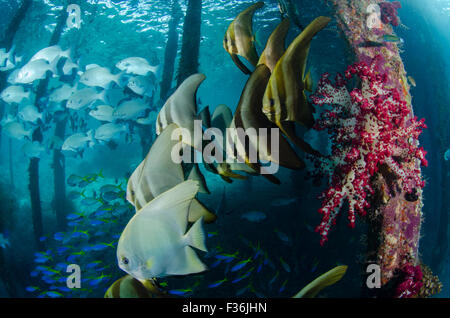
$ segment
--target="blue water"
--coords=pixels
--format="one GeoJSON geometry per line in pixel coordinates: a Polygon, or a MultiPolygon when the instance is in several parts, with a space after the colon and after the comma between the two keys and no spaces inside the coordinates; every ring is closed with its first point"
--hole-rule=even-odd
{"type": "MultiPolygon", "coordinates": [[[[43,150],[39,156],[39,184],[42,213],[43,235],[37,244],[34,235],[29,186],[29,158],[22,148],[30,141],[13,139],[1,131],[0,158],[0,232],[10,243],[0,248],[0,297],[102,297],[110,285],[125,274],[117,265],[116,252],[117,241],[125,226],[134,214],[134,209],[125,199],[127,179],[147,153],[155,137],[155,125],[144,126],[127,124],[127,131],[114,141],[85,148],[82,155],[65,151],[66,229],[59,228],[55,214],[53,150],[48,145],[56,127],[52,112],[48,112],[49,121],[39,124],[44,130],[43,150]],[[81,289],[67,289],[67,264],[79,264],[82,272],[81,289]],[[114,197],[102,197],[101,186],[115,185],[114,197]],[[151,139],[150,144],[141,143],[143,136],[151,139]],[[85,198],[98,198],[97,202],[90,202],[85,198]]],[[[313,231],[322,217],[316,212],[322,202],[316,199],[324,187],[314,187],[304,171],[293,171],[282,168],[277,176],[283,183],[277,187],[259,176],[227,184],[219,177],[202,168],[211,194],[199,194],[199,200],[218,214],[217,222],[204,226],[209,253],[198,253],[209,269],[205,273],[183,277],[162,279],[158,283],[167,283],[167,290],[194,289],[185,296],[200,297],[290,297],[318,276],[339,264],[349,265],[348,271],[341,281],[323,291],[319,297],[360,297],[368,226],[359,218],[355,229],[348,229],[344,210],[324,247],[319,245],[320,236],[313,231]],[[263,212],[267,218],[257,223],[240,218],[242,214],[251,211],[263,212]],[[264,255],[234,273],[231,269],[236,263],[254,256],[259,249],[264,255]],[[232,262],[217,262],[216,255],[221,253],[238,254],[232,262]],[[287,203],[277,207],[274,202],[280,199],[296,199],[295,203],[287,203]],[[209,286],[225,278],[225,282],[214,289],[209,286]],[[232,283],[237,277],[247,274],[250,269],[250,274],[240,281],[232,283]],[[226,200],[220,204],[224,191],[226,200]]],[[[411,90],[415,115],[426,120],[428,127],[421,136],[420,143],[427,151],[428,167],[422,169],[425,179],[422,236],[420,243],[421,261],[430,265],[441,220],[441,210],[445,201],[443,185],[450,176],[443,154],[450,146],[450,128],[442,119],[449,117],[450,33],[450,0],[402,0],[399,15],[406,28],[398,27],[395,31],[404,41],[402,57],[408,74],[413,76],[418,85],[411,90]]],[[[118,73],[115,64],[122,59],[133,56],[145,57],[151,65],[163,64],[170,18],[171,1],[140,1],[89,0],[81,2],[81,29],[64,29],[58,44],[64,49],[71,48],[72,59],[84,70],[85,65],[96,64],[118,73]]],[[[227,104],[234,113],[248,77],[236,67],[222,45],[223,36],[229,24],[251,1],[203,0],[199,69],[206,76],[197,93],[197,103],[200,110],[209,105],[212,111],[218,104],[227,104]]],[[[14,38],[17,56],[22,56],[22,67],[37,51],[47,47],[64,6],[64,1],[35,0],[20,25],[14,38]]],[[[351,54],[333,19],[328,27],[319,33],[312,43],[307,63],[315,83],[324,72],[343,72],[351,61],[351,54]]],[[[257,51],[261,54],[267,38],[281,20],[276,0],[272,0],[255,13],[253,26],[257,51]]],[[[297,1],[298,17],[305,25],[320,15],[332,15],[331,7],[313,0],[297,1]]],[[[73,110],[67,112],[75,125],[68,121],[63,141],[72,134],[98,128],[101,123],[82,111],[76,120],[73,110]]],[[[0,1],[0,8],[5,18],[0,20],[0,36],[4,34],[22,1],[0,1]]],[[[434,297],[449,297],[449,251],[439,276],[443,286],[442,292],[434,297]]],[[[175,69],[176,74],[181,52],[183,24],[182,18],[177,29],[179,40],[175,69]]],[[[157,112],[165,102],[156,93],[153,99],[144,99],[157,112]]],[[[62,83],[57,77],[51,79],[44,100],[62,83]]],[[[113,85],[114,94],[124,97],[136,95],[113,85]]],[[[299,34],[299,29],[291,26],[287,39],[288,44],[299,34]]],[[[5,101],[0,100],[2,120],[10,110],[5,101]]],[[[318,145],[327,142],[308,132],[318,145]]],[[[185,1],[179,1],[183,17],[187,9],[185,1]]],[[[37,124],[26,124],[25,128],[34,129],[37,124]]],[[[4,79],[13,70],[0,74],[4,79]]],[[[175,76],[171,87],[176,85],[175,76]]]]}

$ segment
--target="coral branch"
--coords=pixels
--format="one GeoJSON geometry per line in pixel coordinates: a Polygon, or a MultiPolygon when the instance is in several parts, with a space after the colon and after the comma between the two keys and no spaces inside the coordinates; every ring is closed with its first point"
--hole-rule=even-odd
{"type": "Polygon", "coordinates": [[[419,135],[426,126],[423,120],[417,121],[416,117],[412,118],[407,104],[401,97],[397,89],[388,87],[387,76],[380,67],[381,56],[376,56],[369,65],[363,62],[349,66],[344,76],[337,75],[334,85],[329,79],[329,74],[324,74],[318,85],[318,90],[310,97],[313,103],[320,106],[331,105],[332,109],[323,112],[315,127],[318,130],[327,130],[332,139],[332,153],[327,162],[322,162],[322,169],[329,171],[330,181],[330,188],[322,194],[323,203],[319,211],[324,217],[316,230],[322,236],[321,245],[327,240],[327,236],[344,201],[349,200],[349,226],[354,228],[357,214],[363,216],[370,205],[366,197],[374,192],[369,179],[377,172],[381,164],[386,164],[398,178],[402,178],[403,190],[408,194],[425,185],[421,177],[420,169],[409,169],[407,164],[417,159],[426,167],[425,150],[417,147],[419,135]],[[348,91],[345,82],[355,76],[361,80],[361,87],[348,91]]]}

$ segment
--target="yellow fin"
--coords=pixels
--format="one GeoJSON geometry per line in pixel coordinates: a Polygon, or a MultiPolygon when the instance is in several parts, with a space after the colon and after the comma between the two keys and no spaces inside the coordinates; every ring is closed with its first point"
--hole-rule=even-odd
{"type": "Polygon", "coordinates": [[[276,65],[276,64],[283,55],[285,51],[285,41],[289,28],[290,23],[288,17],[282,21],[272,33],[269,38],[266,45],[264,50],[258,62],[258,65],[265,64],[272,73],[276,65]]]}
{"type": "Polygon", "coordinates": [[[321,16],[317,18],[307,26],[304,30],[289,46],[286,51],[277,63],[266,88],[263,100],[263,111],[267,118],[274,123],[286,121],[295,121],[309,128],[313,126],[314,122],[313,111],[307,100],[305,93],[305,84],[303,78],[305,72],[307,59],[312,38],[330,22],[330,18],[321,16]]]}
{"type": "Polygon", "coordinates": [[[306,75],[304,80],[305,84],[305,89],[310,92],[312,92],[313,84],[312,80],[311,73],[312,72],[308,71],[307,75],[306,75]]]}
{"type": "Polygon", "coordinates": [[[329,271],[323,274],[310,283],[294,296],[292,298],[313,298],[322,290],[328,286],[332,285],[339,281],[345,274],[347,270],[347,265],[342,265],[336,267],[329,271]]]}
{"type": "Polygon", "coordinates": [[[224,49],[228,52],[235,63],[245,74],[251,74],[250,70],[238,59],[237,54],[248,60],[253,66],[256,66],[258,62],[258,54],[256,50],[252,27],[252,21],[255,11],[263,7],[264,3],[260,1],[247,8],[238,15],[229,26],[225,35],[223,42],[224,49]]]}

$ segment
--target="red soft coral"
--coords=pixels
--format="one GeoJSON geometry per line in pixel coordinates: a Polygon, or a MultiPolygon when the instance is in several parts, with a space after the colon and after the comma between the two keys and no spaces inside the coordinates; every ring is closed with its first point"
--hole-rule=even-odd
{"type": "Polygon", "coordinates": [[[329,74],[324,74],[318,85],[318,89],[311,97],[312,102],[317,105],[332,105],[334,109],[323,112],[315,127],[318,130],[327,130],[332,139],[332,153],[326,165],[322,162],[322,167],[327,166],[330,177],[330,187],[322,195],[323,203],[319,211],[323,216],[322,223],[315,229],[322,236],[321,245],[327,240],[327,236],[345,199],[349,201],[349,227],[355,227],[355,214],[364,215],[369,203],[366,199],[367,194],[374,192],[370,184],[370,179],[378,170],[379,164],[387,164],[394,173],[403,180],[404,191],[411,192],[415,188],[424,186],[419,169],[411,170],[403,165],[417,158],[423,165],[427,165],[423,148],[417,148],[419,135],[426,126],[423,120],[417,121],[417,117],[411,118],[408,106],[396,89],[386,89],[387,77],[378,67],[381,56],[376,56],[370,66],[362,62],[349,66],[345,74],[347,80],[357,75],[361,80],[361,88],[356,88],[349,92],[346,87],[346,81],[342,75],[337,75],[334,85],[329,81],[329,74]]]}

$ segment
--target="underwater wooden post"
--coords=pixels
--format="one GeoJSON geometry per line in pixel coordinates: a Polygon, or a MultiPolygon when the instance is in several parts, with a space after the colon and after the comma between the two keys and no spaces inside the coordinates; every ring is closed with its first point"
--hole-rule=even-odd
{"type": "MultiPolygon", "coordinates": [[[[65,158],[60,149],[53,149],[53,162],[52,164],[54,172],[54,207],[56,216],[57,226],[58,231],[65,231],[67,224],[66,214],[67,215],[66,189],[65,180],[66,180],[65,173],[65,158]]],[[[67,122],[67,118],[60,121],[56,124],[55,131],[55,136],[62,139],[64,138],[67,122]]]]}
{"type": "Polygon", "coordinates": [[[199,60],[200,37],[201,33],[201,20],[202,0],[189,0],[183,27],[183,33],[181,53],[180,63],[179,64],[177,78],[177,87],[180,86],[183,81],[191,75],[198,72],[199,60]]]}
{"type": "Polygon", "coordinates": [[[436,243],[433,248],[432,253],[431,266],[436,273],[437,274],[441,274],[443,270],[444,262],[447,255],[448,245],[449,214],[450,208],[450,204],[448,198],[450,198],[450,184],[448,174],[450,171],[450,161],[444,161],[442,169],[442,185],[441,183],[442,191],[442,201],[440,211],[439,226],[437,236],[436,243]]]}
{"type": "MultiPolygon", "coordinates": [[[[30,159],[29,170],[29,187],[32,213],[32,217],[35,239],[37,247],[41,250],[44,248],[44,244],[40,239],[43,235],[42,210],[40,198],[39,175],[39,158],[34,157],[30,159]]],[[[61,14],[59,17],[58,21],[49,43],[49,46],[55,45],[59,42],[64,26],[65,26],[68,14],[66,10],[62,10],[61,14]]],[[[35,105],[40,113],[42,111],[40,103],[41,98],[46,95],[50,77],[47,74],[47,77],[39,82],[37,88],[35,101],[35,105]]],[[[42,142],[42,135],[41,128],[39,127],[33,132],[32,141],[42,142]]]]}
{"type": "Polygon", "coordinates": [[[179,4],[178,0],[173,0],[172,5],[171,19],[169,23],[168,38],[166,45],[164,59],[164,67],[163,71],[162,80],[160,84],[160,98],[163,102],[168,97],[167,95],[171,87],[174,71],[175,61],[178,48],[178,37],[179,39],[177,28],[182,15],[179,4]]]}
{"type": "MultiPolygon", "coordinates": [[[[371,200],[367,218],[369,223],[367,264],[372,263],[379,265],[381,272],[381,288],[369,290],[366,285],[366,277],[363,277],[362,291],[365,296],[398,296],[399,291],[408,295],[409,290],[405,290],[402,279],[413,276],[415,281],[422,276],[423,287],[412,290],[412,296],[424,297],[436,292],[438,283],[437,278],[421,263],[418,252],[423,206],[422,189],[417,186],[415,195],[409,195],[403,190],[403,186],[409,181],[404,178],[397,179],[388,167],[380,167],[380,171],[373,177],[371,186],[375,191],[375,197],[382,197],[383,200],[371,200]],[[392,186],[397,182],[397,186],[392,186]]],[[[367,22],[370,14],[377,11],[371,11],[369,6],[378,5],[384,2],[379,0],[351,0],[347,1],[329,0],[334,6],[337,21],[355,55],[357,62],[364,62],[368,64],[377,56],[381,57],[388,82],[399,92],[401,99],[406,102],[409,109],[408,119],[414,116],[405,70],[398,46],[394,43],[388,43],[378,47],[363,45],[367,41],[376,41],[384,34],[393,34],[393,27],[388,23],[381,23],[376,27],[371,27],[367,22]]],[[[416,160],[407,166],[408,172],[420,172],[420,161],[416,160]]],[[[393,25],[398,25],[397,16],[388,17],[393,25]]],[[[364,83],[368,79],[363,79],[362,85],[370,86],[370,82],[364,83]]],[[[389,6],[398,4],[390,3],[384,3],[389,6]]],[[[413,140],[412,143],[418,144],[418,140],[413,140]]]]}

